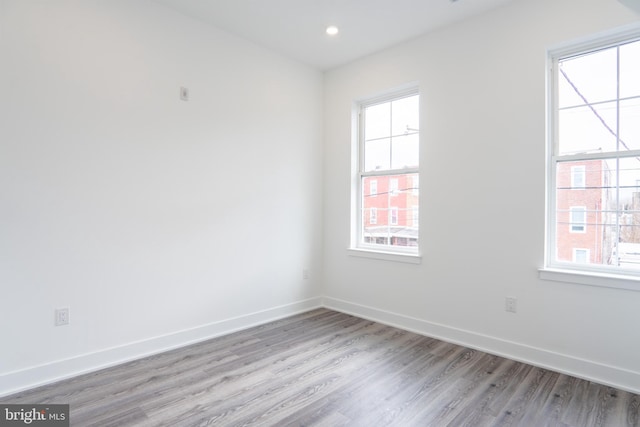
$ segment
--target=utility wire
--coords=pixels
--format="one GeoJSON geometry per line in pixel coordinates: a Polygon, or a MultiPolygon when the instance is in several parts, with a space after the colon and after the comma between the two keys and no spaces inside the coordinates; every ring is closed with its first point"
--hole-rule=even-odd
{"type": "MultiPolygon", "coordinates": [[[[571,80],[566,73],[561,67],[558,67],[560,72],[578,96],[582,99],[585,104],[592,112],[598,119],[611,135],[613,135],[621,144],[625,148],[630,152],[631,149],[618,135],[606,122],[593,106],[580,91],[577,87],[571,80]]],[[[636,157],[639,162],[640,158],[636,157]]]]}

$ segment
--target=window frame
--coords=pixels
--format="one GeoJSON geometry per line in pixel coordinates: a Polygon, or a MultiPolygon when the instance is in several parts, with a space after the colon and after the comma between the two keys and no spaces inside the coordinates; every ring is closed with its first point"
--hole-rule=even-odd
{"type": "MultiPolygon", "coordinates": [[[[640,272],[606,265],[563,262],[556,260],[556,210],[556,177],[557,165],[563,162],[584,161],[606,159],[614,157],[621,160],[627,158],[640,156],[640,149],[636,150],[600,153],[582,153],[558,155],[559,126],[558,65],[559,61],[638,41],[640,40],[640,25],[637,23],[602,33],[584,39],[561,44],[547,50],[547,97],[546,101],[547,115],[547,137],[545,161],[546,167],[546,209],[544,259],[544,265],[539,270],[539,278],[547,280],[621,289],[640,291],[640,272]]],[[[588,186],[585,173],[585,187],[588,186]]]]}
{"type": "MultiPolygon", "coordinates": [[[[419,183],[420,169],[420,159],[418,159],[418,167],[382,170],[366,171],[364,149],[364,110],[369,107],[417,95],[418,99],[419,117],[421,116],[420,109],[421,104],[419,88],[416,84],[410,84],[395,90],[389,91],[375,97],[365,98],[355,101],[353,105],[352,136],[352,189],[351,218],[351,236],[348,251],[350,255],[391,261],[414,263],[421,263],[420,244],[420,237],[418,239],[418,246],[406,246],[371,244],[364,241],[363,231],[364,221],[362,213],[364,188],[363,179],[369,177],[403,175],[414,176],[415,182],[419,183]]],[[[392,207],[390,205],[387,210],[387,216],[390,217],[392,207]]],[[[420,229],[418,226],[418,235],[420,236],[420,229]]],[[[418,134],[419,145],[420,147],[420,138],[418,134]]]]}

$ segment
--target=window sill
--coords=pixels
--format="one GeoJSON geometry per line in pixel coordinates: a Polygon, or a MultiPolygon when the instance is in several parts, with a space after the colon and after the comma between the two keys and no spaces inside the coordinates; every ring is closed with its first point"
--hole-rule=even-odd
{"type": "Polygon", "coordinates": [[[407,253],[387,252],[358,248],[349,248],[347,251],[350,256],[360,257],[387,261],[407,263],[415,264],[419,264],[423,261],[421,255],[417,253],[407,253]]]}
{"type": "Polygon", "coordinates": [[[593,272],[582,272],[557,268],[541,268],[539,271],[539,278],[544,280],[580,284],[584,285],[611,288],[635,291],[640,291],[640,277],[593,272]]]}

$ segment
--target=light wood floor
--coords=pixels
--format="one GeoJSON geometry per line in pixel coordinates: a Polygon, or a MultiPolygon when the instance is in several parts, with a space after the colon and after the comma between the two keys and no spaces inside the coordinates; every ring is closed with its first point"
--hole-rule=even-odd
{"type": "Polygon", "coordinates": [[[313,311],[201,343],[3,398],[1,403],[69,403],[71,410],[71,426],[246,426],[472,426],[576,426],[640,426],[640,396],[390,327],[326,309],[313,311]]]}

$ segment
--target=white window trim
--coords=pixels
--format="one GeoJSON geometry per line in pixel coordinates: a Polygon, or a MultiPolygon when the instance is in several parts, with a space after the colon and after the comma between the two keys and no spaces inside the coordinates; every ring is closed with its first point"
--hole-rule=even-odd
{"type": "Polygon", "coordinates": [[[389,261],[418,264],[422,262],[420,247],[395,247],[376,245],[368,245],[361,241],[362,217],[362,187],[360,183],[361,177],[372,176],[398,175],[415,173],[420,175],[420,168],[409,168],[385,171],[384,175],[374,171],[366,173],[361,172],[363,159],[361,155],[363,142],[361,136],[363,132],[363,122],[359,119],[363,107],[388,101],[392,99],[419,94],[418,84],[413,83],[387,92],[374,97],[358,100],[352,104],[352,149],[351,153],[352,179],[351,225],[350,242],[347,253],[351,256],[389,261]]]}
{"type": "MultiPolygon", "coordinates": [[[[556,45],[547,50],[547,109],[546,180],[546,208],[544,266],[538,269],[540,279],[550,281],[635,291],[640,292],[640,274],[636,275],[627,271],[613,270],[605,268],[592,268],[582,265],[577,268],[572,263],[552,262],[555,255],[555,215],[556,205],[551,188],[555,188],[555,169],[556,162],[553,157],[555,152],[554,144],[557,139],[557,130],[555,113],[555,106],[558,102],[555,87],[554,62],[556,58],[565,57],[583,52],[605,48],[608,45],[613,45],[640,37],[640,24],[634,23],[626,26],[583,38],[556,45]],[[550,108],[550,100],[554,106],[550,108]]],[[[562,157],[567,160],[589,160],[596,157],[587,154],[562,157]]],[[[630,156],[640,156],[640,150],[625,153],[630,156]]]]}
{"type": "Polygon", "coordinates": [[[640,292],[640,277],[638,277],[622,274],[610,274],[599,271],[591,271],[585,268],[578,270],[560,266],[556,268],[552,267],[546,267],[538,269],[538,277],[543,280],[592,286],[625,290],[636,291],[640,292]]]}
{"type": "Polygon", "coordinates": [[[421,255],[413,252],[408,252],[404,253],[400,252],[388,252],[382,251],[376,248],[375,250],[371,249],[366,249],[361,247],[359,248],[348,248],[348,255],[355,257],[368,258],[386,261],[390,261],[414,264],[419,264],[423,261],[421,255]]]}

